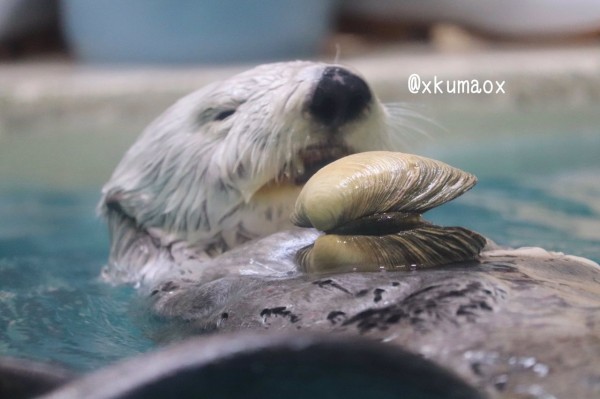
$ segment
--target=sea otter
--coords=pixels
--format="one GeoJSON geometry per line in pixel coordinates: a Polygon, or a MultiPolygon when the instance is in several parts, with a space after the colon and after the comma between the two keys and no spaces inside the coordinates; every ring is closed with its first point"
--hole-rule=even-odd
{"type": "Polygon", "coordinates": [[[304,182],[322,166],[351,153],[373,150],[398,148],[402,140],[404,110],[394,105],[383,105],[358,73],[337,65],[298,61],[264,65],[201,89],[180,100],[149,126],[127,153],[102,191],[100,212],[107,218],[111,235],[111,253],[106,275],[109,280],[117,282],[136,282],[159,279],[191,256],[199,261],[210,259],[242,243],[292,227],[289,218],[296,198],[304,182]]]}
{"type": "Polygon", "coordinates": [[[150,125],[125,156],[104,188],[99,208],[108,221],[111,237],[111,254],[103,277],[114,283],[129,282],[143,287],[153,313],[168,320],[168,333],[162,332],[161,337],[224,331],[253,330],[297,331],[304,330],[359,334],[399,346],[428,357],[494,397],[596,397],[600,392],[600,267],[592,261],[534,248],[503,249],[488,241],[480,256],[470,261],[417,270],[320,274],[304,273],[298,270],[297,253],[322,235],[317,229],[292,227],[289,218],[303,184],[325,165],[351,154],[376,150],[398,150],[402,145],[403,109],[381,103],[360,74],[344,66],[309,62],[291,62],[264,65],[206,87],[182,99],[150,125]]]}

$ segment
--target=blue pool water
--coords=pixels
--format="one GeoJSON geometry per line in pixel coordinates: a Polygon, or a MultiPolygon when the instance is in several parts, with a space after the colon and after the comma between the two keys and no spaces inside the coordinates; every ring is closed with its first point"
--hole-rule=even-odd
{"type": "Polygon", "coordinates": [[[144,335],[143,326],[134,313],[135,293],[131,287],[113,287],[103,283],[97,278],[101,267],[107,258],[108,239],[101,221],[96,218],[94,208],[98,196],[97,192],[66,192],[30,187],[5,187],[0,190],[0,309],[0,354],[61,362],[77,370],[90,370],[151,348],[153,343],[144,335]]]}
{"type": "MultiPolygon", "coordinates": [[[[0,354],[44,360],[55,361],[81,371],[95,369],[125,357],[148,350],[154,345],[147,331],[152,320],[146,319],[136,309],[135,291],[128,287],[112,287],[97,280],[99,271],[107,257],[108,241],[104,225],[95,216],[95,206],[98,199],[98,189],[68,191],[11,184],[0,187],[0,334],[0,354]]],[[[540,143],[540,137],[524,137],[508,142],[502,139],[472,143],[462,149],[427,148],[428,154],[477,174],[480,180],[476,188],[456,201],[428,213],[427,218],[443,225],[464,225],[480,232],[499,243],[514,246],[536,246],[600,260],[600,134],[595,131],[584,131],[576,134],[547,137],[540,143]]]]}

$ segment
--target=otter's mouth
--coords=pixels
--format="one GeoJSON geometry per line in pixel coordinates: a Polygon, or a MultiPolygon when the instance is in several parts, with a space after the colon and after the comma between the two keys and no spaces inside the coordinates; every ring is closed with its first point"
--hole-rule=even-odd
{"type": "Polygon", "coordinates": [[[297,185],[303,185],[320,169],[330,163],[346,156],[355,153],[352,149],[345,145],[341,144],[321,144],[311,145],[299,151],[298,156],[301,166],[292,177],[292,181],[297,185]]]}

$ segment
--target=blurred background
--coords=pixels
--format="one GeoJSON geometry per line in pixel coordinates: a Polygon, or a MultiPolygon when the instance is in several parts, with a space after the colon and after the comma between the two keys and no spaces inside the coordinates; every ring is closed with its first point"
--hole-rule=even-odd
{"type": "Polygon", "coordinates": [[[96,277],[108,254],[106,228],[94,215],[100,188],[142,129],[180,97],[212,81],[225,78],[260,63],[301,58],[346,64],[361,72],[382,101],[403,103],[407,110],[408,151],[434,157],[477,174],[480,182],[472,192],[428,215],[435,223],[470,227],[506,246],[539,246],[600,261],[600,3],[596,0],[260,0],[0,0],[0,354],[52,359],[88,370],[153,346],[129,314],[130,293],[96,284],[96,277]],[[503,82],[503,93],[411,93],[407,84],[414,73],[423,80],[503,82]]]}
{"type": "MultiPolygon", "coordinates": [[[[178,98],[206,84],[264,62],[297,59],[314,59],[348,64],[363,73],[383,101],[403,103],[437,122],[443,129],[409,120],[410,127],[426,131],[430,139],[423,141],[423,135],[415,134],[413,152],[428,149],[450,136],[455,143],[463,137],[473,140],[507,134],[514,136],[521,126],[529,131],[559,130],[566,132],[595,117],[600,95],[600,2],[590,0],[439,1],[435,0],[274,0],[252,1],[226,0],[104,0],[2,0],[0,4],[0,179],[15,179],[64,186],[82,185],[99,186],[143,127],[178,98]],[[407,86],[409,75],[418,74],[423,81],[472,79],[504,82],[504,94],[451,94],[411,93],[407,86]]],[[[513,161],[498,164],[486,162],[488,169],[511,169],[513,161]]]]}

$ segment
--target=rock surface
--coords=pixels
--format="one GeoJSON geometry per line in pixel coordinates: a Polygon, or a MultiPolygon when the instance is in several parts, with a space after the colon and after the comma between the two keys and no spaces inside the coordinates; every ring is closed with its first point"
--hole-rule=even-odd
{"type": "Polygon", "coordinates": [[[153,312],[168,321],[156,337],[166,341],[189,335],[245,330],[282,332],[304,330],[365,336],[418,353],[456,373],[470,383],[499,398],[591,398],[600,396],[600,267],[592,261],[536,248],[500,249],[490,243],[477,262],[403,272],[358,273],[312,276],[295,273],[294,256],[296,249],[315,238],[315,231],[308,230],[279,233],[264,240],[263,245],[242,247],[218,258],[215,262],[184,278],[170,279],[152,290],[149,295],[153,312]],[[271,251],[278,243],[288,250],[271,251]],[[212,268],[222,272],[210,274],[212,268]]]}

